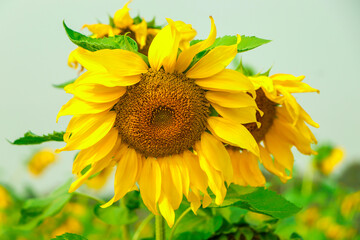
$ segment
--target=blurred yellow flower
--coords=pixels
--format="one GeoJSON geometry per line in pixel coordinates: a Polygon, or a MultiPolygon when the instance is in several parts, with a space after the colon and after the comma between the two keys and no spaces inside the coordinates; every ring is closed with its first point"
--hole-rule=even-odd
{"type": "MultiPolygon", "coordinates": [[[[257,124],[253,119],[249,119],[249,122],[254,122],[245,125],[257,141],[260,152],[260,158],[245,150],[241,151],[235,148],[228,148],[234,168],[234,182],[240,185],[261,186],[265,184],[265,179],[260,170],[257,159],[261,162],[268,171],[278,176],[283,183],[291,178],[294,159],[291,149],[294,145],[301,153],[309,155],[317,153],[311,149],[311,144],[317,142],[313,134],[305,123],[315,127],[319,127],[298,103],[292,93],[319,92],[319,91],[302,82],[304,76],[295,77],[289,74],[276,74],[269,77],[265,76],[261,76],[249,77],[254,85],[256,90],[256,103],[261,112],[256,115],[257,124]]],[[[216,105],[215,108],[222,116],[227,117],[235,121],[238,113],[232,113],[227,109],[216,105]]],[[[248,118],[254,116],[249,113],[248,118]]],[[[249,109],[254,112],[256,109],[249,109]]]]}
{"type": "Polygon", "coordinates": [[[43,172],[48,166],[56,161],[57,157],[53,150],[49,149],[43,149],[34,154],[28,163],[28,168],[29,172],[36,176],[38,176],[42,174],[43,172]]]}
{"type": "Polygon", "coordinates": [[[319,169],[323,174],[328,175],[334,170],[335,166],[339,164],[344,158],[345,154],[345,152],[342,148],[336,147],[337,148],[333,148],[328,156],[321,160],[319,164],[319,169]]]}
{"type": "Polygon", "coordinates": [[[83,227],[80,221],[73,217],[68,217],[64,222],[51,233],[51,238],[55,238],[57,236],[61,235],[65,233],[68,233],[81,234],[83,230],[83,227]]]}
{"type": "Polygon", "coordinates": [[[346,196],[345,197],[342,202],[341,207],[341,212],[344,217],[349,218],[354,214],[357,212],[359,212],[360,214],[360,191],[354,193],[352,193],[346,196]]]}
{"type": "Polygon", "coordinates": [[[11,198],[11,197],[8,192],[4,187],[0,185],[0,209],[2,209],[6,208],[10,206],[12,201],[11,198]]]}

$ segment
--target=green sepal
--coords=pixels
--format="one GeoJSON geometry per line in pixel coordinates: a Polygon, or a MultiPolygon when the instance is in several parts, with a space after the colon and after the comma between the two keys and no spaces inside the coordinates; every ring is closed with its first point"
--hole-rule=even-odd
{"type": "Polygon", "coordinates": [[[88,239],[80,235],[72,233],[64,233],[64,234],[57,236],[54,238],[51,239],[53,240],[88,240],[88,239]]]}
{"type": "Polygon", "coordinates": [[[24,134],[24,137],[19,138],[14,141],[15,142],[10,142],[11,144],[18,145],[29,145],[40,144],[44,142],[53,141],[63,142],[63,136],[65,132],[57,132],[55,131],[51,134],[44,135],[40,136],[35,134],[30,131],[29,131],[24,134]]]}
{"type": "Polygon", "coordinates": [[[25,230],[30,230],[34,228],[40,224],[43,220],[49,217],[56,215],[70,200],[73,194],[68,192],[71,182],[69,179],[66,183],[57,189],[48,196],[43,198],[39,198],[31,199],[27,200],[23,205],[21,211],[21,217],[19,223],[18,229],[25,230]]]}
{"type": "MultiPolygon", "coordinates": [[[[222,204],[219,206],[213,203],[208,207],[222,207],[235,206],[251,211],[263,214],[279,219],[289,217],[300,211],[300,208],[296,206],[275,192],[261,187],[243,187],[236,185],[232,184],[228,189],[227,194],[222,204]]],[[[212,198],[216,197],[212,194],[211,194],[212,198]]]]}
{"type": "Polygon", "coordinates": [[[95,38],[88,37],[67,27],[64,21],[63,25],[68,36],[71,41],[78,46],[93,52],[98,50],[105,49],[121,49],[136,52],[138,51],[138,47],[136,41],[125,35],[117,35],[113,37],[95,38]]]}
{"type": "Polygon", "coordinates": [[[62,89],[68,85],[74,83],[76,79],[71,79],[73,80],[70,80],[66,82],[59,84],[52,84],[53,87],[57,88],[62,89]]]}
{"type": "Polygon", "coordinates": [[[115,28],[115,25],[113,17],[109,15],[108,18],[109,16],[109,25],[114,28],[115,28]]]}
{"type": "MultiPolygon", "coordinates": [[[[264,39],[258,38],[254,36],[249,36],[241,35],[241,40],[237,47],[237,49],[238,53],[247,51],[258,47],[264,44],[271,42],[271,40],[264,39]]],[[[227,35],[226,36],[217,38],[216,39],[212,45],[208,48],[204,50],[204,51],[212,49],[219,46],[229,46],[235,44],[237,40],[237,36],[233,36],[227,35]]],[[[193,45],[199,42],[204,41],[202,40],[194,40],[190,42],[190,45],[193,45]]]]}
{"type": "Polygon", "coordinates": [[[249,66],[247,66],[243,65],[243,62],[241,57],[239,65],[237,66],[235,70],[242,73],[246,76],[253,76],[254,74],[254,69],[249,66]]]}
{"type": "Polygon", "coordinates": [[[111,225],[126,225],[134,223],[138,220],[138,216],[136,215],[135,211],[132,211],[125,207],[121,206],[112,206],[105,208],[101,208],[100,204],[99,204],[95,206],[94,210],[94,214],[100,219],[104,222],[111,225]]]}

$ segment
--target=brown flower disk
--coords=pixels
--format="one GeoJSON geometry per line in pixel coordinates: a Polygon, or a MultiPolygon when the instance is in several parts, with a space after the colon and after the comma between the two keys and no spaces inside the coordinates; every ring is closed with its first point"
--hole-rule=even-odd
{"type": "Polygon", "coordinates": [[[151,69],[141,76],[141,80],[138,84],[128,87],[126,93],[115,106],[115,110],[117,114],[115,125],[119,130],[119,134],[122,140],[138,152],[149,157],[163,157],[175,154],[179,154],[193,146],[196,141],[200,140],[201,134],[205,131],[207,119],[210,113],[209,109],[210,105],[205,96],[205,91],[195,84],[193,79],[189,79],[183,73],[166,73],[163,69],[156,71],[151,69]]]}

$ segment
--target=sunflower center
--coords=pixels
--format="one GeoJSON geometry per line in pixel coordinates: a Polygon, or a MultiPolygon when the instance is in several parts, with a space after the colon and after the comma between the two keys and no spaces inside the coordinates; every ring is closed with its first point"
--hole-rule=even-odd
{"type": "Polygon", "coordinates": [[[272,125],[274,120],[276,116],[276,110],[275,108],[277,104],[273,102],[267,98],[264,92],[260,87],[256,92],[256,98],[255,100],[257,104],[258,108],[264,112],[264,114],[261,118],[259,112],[256,113],[257,121],[261,123],[261,125],[259,129],[256,124],[257,123],[252,123],[244,124],[244,125],[250,132],[253,136],[257,142],[259,142],[263,140],[266,134],[272,125]]]}
{"type": "Polygon", "coordinates": [[[205,96],[205,91],[195,84],[193,79],[189,79],[183,73],[166,73],[163,69],[156,71],[151,69],[146,73],[141,75],[141,81],[135,85],[128,87],[125,95],[121,97],[119,101],[114,108],[117,114],[115,125],[119,130],[119,134],[122,140],[138,152],[146,156],[153,157],[163,157],[182,153],[183,151],[192,147],[196,141],[200,140],[201,134],[206,130],[206,122],[210,113],[209,109],[210,105],[205,96]]]}

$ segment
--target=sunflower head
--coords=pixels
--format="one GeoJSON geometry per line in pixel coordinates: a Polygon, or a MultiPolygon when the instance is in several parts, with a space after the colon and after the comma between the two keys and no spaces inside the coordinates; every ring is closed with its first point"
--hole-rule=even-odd
{"type": "Polygon", "coordinates": [[[193,45],[189,45],[189,27],[168,18],[168,24],[154,38],[149,48],[148,60],[132,51],[120,49],[106,49],[92,52],[79,48],[73,52],[73,58],[88,70],[64,89],[75,96],[61,108],[58,117],[65,115],[74,115],[63,137],[67,145],[58,151],[81,149],[74,162],[73,172],[80,176],[72,185],[70,191],[74,191],[91,176],[109,166],[117,165],[115,176],[115,195],[104,207],[122,198],[126,193],[139,187],[145,205],[155,214],[162,214],[170,226],[174,224],[175,211],[179,206],[184,195],[190,203],[194,212],[202,205],[206,208],[212,201],[208,193],[208,187],[216,195],[215,204],[221,204],[226,194],[226,181],[229,185],[233,180],[234,171],[232,167],[230,156],[225,146],[231,146],[247,150],[255,156],[259,156],[259,149],[255,140],[243,124],[256,121],[256,113],[258,109],[254,100],[255,90],[249,79],[239,72],[225,68],[237,54],[237,47],[240,37],[232,45],[222,45],[211,48],[216,39],[216,27],[211,17],[211,30],[208,38],[193,45]],[[80,172],[87,166],[91,167],[83,176],[80,172]]]}

